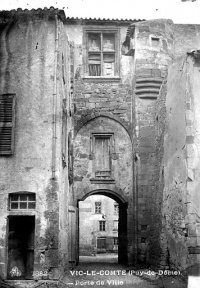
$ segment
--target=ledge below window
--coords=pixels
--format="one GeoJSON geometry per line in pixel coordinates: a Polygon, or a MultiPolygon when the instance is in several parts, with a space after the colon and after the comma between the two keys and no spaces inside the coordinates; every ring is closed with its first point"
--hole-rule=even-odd
{"type": "Polygon", "coordinates": [[[120,77],[116,76],[112,77],[98,76],[99,77],[93,76],[86,76],[82,77],[82,80],[85,82],[118,82],[122,79],[120,77]]]}
{"type": "Polygon", "coordinates": [[[90,179],[91,184],[114,184],[115,182],[115,180],[113,179],[104,179],[92,178],[94,179],[90,179]]]}

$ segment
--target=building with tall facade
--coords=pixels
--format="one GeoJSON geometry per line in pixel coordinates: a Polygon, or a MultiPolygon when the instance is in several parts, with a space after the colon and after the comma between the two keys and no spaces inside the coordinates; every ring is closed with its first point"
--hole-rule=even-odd
{"type": "Polygon", "coordinates": [[[164,19],[147,21],[137,20],[67,18],[62,10],[51,9],[1,11],[0,15],[0,189],[0,274],[3,279],[14,280],[23,287],[26,279],[57,281],[69,268],[79,264],[79,213],[82,202],[90,196],[101,195],[109,197],[119,205],[118,239],[118,262],[127,265],[145,265],[149,267],[173,268],[184,270],[199,264],[200,260],[199,189],[199,155],[200,151],[199,138],[199,69],[200,25],[179,25],[164,19]]]}

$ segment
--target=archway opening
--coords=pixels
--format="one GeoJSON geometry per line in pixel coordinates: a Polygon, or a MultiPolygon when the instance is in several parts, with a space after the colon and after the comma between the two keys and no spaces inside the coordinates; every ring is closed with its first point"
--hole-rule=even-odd
{"type": "Polygon", "coordinates": [[[100,262],[126,264],[127,260],[127,206],[120,198],[113,194],[105,191],[91,193],[82,199],[78,204],[79,208],[79,263],[88,262],[86,263],[100,262]]]}

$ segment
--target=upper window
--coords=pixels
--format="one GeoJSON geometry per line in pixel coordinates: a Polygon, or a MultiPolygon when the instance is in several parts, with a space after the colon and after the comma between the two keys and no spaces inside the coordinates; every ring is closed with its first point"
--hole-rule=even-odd
{"type": "Polygon", "coordinates": [[[95,202],[95,212],[96,214],[100,214],[101,212],[101,202],[95,202]]]}
{"type": "Polygon", "coordinates": [[[13,94],[2,94],[4,95],[0,95],[0,155],[11,155],[13,154],[14,146],[14,138],[15,110],[15,95],[13,94]]]}
{"type": "Polygon", "coordinates": [[[118,42],[118,30],[116,29],[104,28],[106,27],[99,28],[95,28],[91,29],[87,28],[84,35],[86,43],[85,42],[86,49],[85,74],[88,76],[101,77],[99,76],[108,77],[119,76],[119,58],[118,51],[119,53],[118,42]]]}

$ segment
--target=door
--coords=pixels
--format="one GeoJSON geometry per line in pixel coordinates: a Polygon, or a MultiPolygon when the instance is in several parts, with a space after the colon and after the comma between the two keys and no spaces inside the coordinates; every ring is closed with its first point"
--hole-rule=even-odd
{"type": "Polygon", "coordinates": [[[34,264],[34,249],[35,227],[35,216],[9,216],[8,221],[9,221],[8,236],[8,258],[7,279],[32,279],[32,275],[34,264]]]}
{"type": "Polygon", "coordinates": [[[106,238],[99,238],[101,237],[97,238],[97,253],[105,253],[106,251],[106,238]]]}

